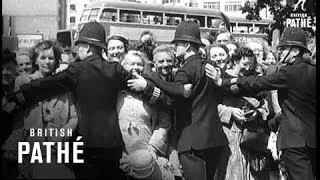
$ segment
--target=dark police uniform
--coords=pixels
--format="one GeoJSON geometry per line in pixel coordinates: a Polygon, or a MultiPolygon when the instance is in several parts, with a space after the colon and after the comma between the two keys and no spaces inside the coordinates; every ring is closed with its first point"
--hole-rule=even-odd
{"type": "MultiPolygon", "coordinates": [[[[115,178],[122,177],[119,167],[119,162],[124,144],[118,122],[118,117],[116,111],[117,94],[119,90],[127,87],[127,80],[131,79],[131,75],[118,63],[105,61],[100,55],[94,54],[79,62],[75,62],[69,65],[67,69],[53,76],[33,81],[29,84],[26,84],[21,87],[21,92],[26,100],[26,102],[33,103],[58,94],[70,91],[75,93],[77,109],[79,119],[77,128],[78,136],[82,136],[82,140],[84,143],[84,164],[79,166],[78,177],[83,178],[101,177],[110,178],[115,178]]],[[[145,93],[152,92],[153,88],[149,85],[145,93]]]]}
{"type": "Polygon", "coordinates": [[[218,114],[217,106],[220,102],[219,87],[215,86],[213,82],[205,75],[204,66],[206,61],[196,54],[187,58],[184,66],[178,69],[174,78],[174,83],[168,83],[161,80],[155,76],[149,77],[152,82],[167,94],[172,96],[175,100],[176,118],[176,127],[178,138],[178,143],[177,148],[180,155],[180,159],[185,179],[206,179],[213,178],[218,162],[219,164],[220,153],[228,143],[227,137],[224,133],[218,114]],[[187,84],[191,83],[193,87],[191,96],[187,99],[183,98],[182,91],[172,86],[175,84],[187,84]]]}
{"type": "MultiPolygon", "coordinates": [[[[282,112],[279,124],[279,131],[277,143],[278,149],[282,150],[281,158],[284,158],[287,167],[289,167],[289,179],[313,179],[313,174],[315,173],[315,161],[316,139],[316,67],[310,64],[305,60],[300,57],[293,62],[281,67],[278,73],[260,77],[254,77],[252,76],[239,78],[236,83],[239,85],[240,94],[254,94],[263,90],[278,90],[282,112]]],[[[230,80],[223,80],[223,86],[230,86],[230,80]]]]}

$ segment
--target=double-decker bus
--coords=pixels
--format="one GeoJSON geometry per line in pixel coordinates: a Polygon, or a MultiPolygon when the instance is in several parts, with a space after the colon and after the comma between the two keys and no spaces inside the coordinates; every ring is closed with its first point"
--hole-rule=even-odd
{"type": "Polygon", "coordinates": [[[212,33],[224,29],[230,30],[230,25],[227,17],[222,12],[204,9],[176,6],[156,4],[148,4],[132,2],[119,2],[102,1],[96,2],[90,4],[84,9],[78,24],[79,27],[90,21],[96,21],[101,23],[105,28],[107,35],[112,34],[118,34],[127,36],[132,41],[138,41],[141,33],[146,30],[150,30],[156,38],[157,43],[168,43],[173,40],[176,27],[181,21],[194,21],[200,24],[201,35],[208,32],[212,33]]]}
{"type": "Polygon", "coordinates": [[[235,39],[236,42],[242,43],[246,43],[249,39],[253,39],[258,40],[267,39],[268,35],[268,33],[270,30],[270,24],[274,21],[266,19],[260,20],[248,20],[244,17],[232,16],[228,16],[230,23],[230,31],[233,35],[235,39]]]}

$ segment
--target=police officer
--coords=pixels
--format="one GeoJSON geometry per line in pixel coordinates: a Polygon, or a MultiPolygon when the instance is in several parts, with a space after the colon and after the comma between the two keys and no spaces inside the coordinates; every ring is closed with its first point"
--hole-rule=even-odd
{"type": "Polygon", "coordinates": [[[156,79],[152,79],[156,85],[175,100],[176,118],[176,126],[178,141],[177,148],[182,166],[183,174],[186,180],[212,180],[219,162],[220,155],[228,143],[227,138],[223,131],[219,118],[217,110],[218,103],[220,102],[219,98],[218,87],[214,85],[208,77],[206,77],[204,67],[206,60],[201,58],[199,51],[199,47],[205,45],[201,42],[200,35],[199,24],[192,22],[183,22],[177,27],[173,43],[175,43],[176,53],[176,57],[182,57],[185,61],[184,65],[178,69],[175,75],[173,83],[166,83],[160,78],[156,79]],[[192,84],[193,89],[191,95],[186,99],[178,89],[174,89],[173,84],[192,84]]]}
{"type": "MultiPolygon", "coordinates": [[[[77,131],[79,137],[81,136],[84,143],[84,163],[77,166],[75,170],[77,178],[86,178],[91,179],[95,178],[112,179],[124,179],[125,175],[119,168],[119,161],[122,155],[124,144],[120,130],[116,110],[117,93],[120,89],[127,87],[127,82],[131,77],[130,73],[123,69],[123,68],[118,62],[109,62],[102,59],[102,49],[105,49],[105,31],[102,25],[96,22],[89,22],[83,26],[75,43],[78,47],[78,53],[81,61],[71,63],[67,69],[53,76],[49,76],[45,78],[33,81],[29,84],[23,85],[19,91],[7,98],[16,102],[21,105],[28,105],[52,96],[68,91],[74,92],[76,98],[77,112],[79,116],[77,131]]],[[[153,87],[147,86],[147,82],[142,80],[143,85],[138,89],[151,94],[153,87]]],[[[140,76],[134,80],[139,81],[140,76]]]]}
{"type": "Polygon", "coordinates": [[[282,66],[277,73],[268,75],[263,77],[248,77],[228,79],[222,80],[214,69],[208,75],[219,85],[228,86],[232,84],[236,84],[238,88],[231,88],[244,95],[254,94],[263,90],[278,90],[279,98],[279,103],[281,106],[281,114],[277,119],[276,123],[280,126],[275,128],[275,132],[279,127],[279,132],[277,142],[277,148],[282,151],[280,159],[284,162],[288,175],[288,179],[293,180],[298,180],[305,179],[310,180],[315,178],[316,162],[315,163],[316,143],[316,67],[311,64],[309,60],[303,58],[303,53],[309,53],[306,44],[306,36],[304,31],[300,28],[287,27],[282,34],[278,47],[280,54],[280,61],[284,62],[286,66],[282,66]]]}

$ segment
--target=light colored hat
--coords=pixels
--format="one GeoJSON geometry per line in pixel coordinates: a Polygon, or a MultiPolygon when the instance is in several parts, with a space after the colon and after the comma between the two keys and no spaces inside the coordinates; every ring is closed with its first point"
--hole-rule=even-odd
{"type": "Polygon", "coordinates": [[[162,176],[161,171],[156,161],[149,151],[145,149],[141,149],[133,152],[129,154],[128,159],[129,166],[129,170],[128,174],[133,177],[137,179],[144,179],[161,180],[162,176]]]}

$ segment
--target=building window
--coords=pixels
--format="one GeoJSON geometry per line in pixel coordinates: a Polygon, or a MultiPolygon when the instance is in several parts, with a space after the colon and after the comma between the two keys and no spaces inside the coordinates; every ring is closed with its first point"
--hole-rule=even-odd
{"type": "Polygon", "coordinates": [[[76,13],[76,5],[74,4],[70,4],[70,12],[72,13],[76,13]]]}
{"type": "Polygon", "coordinates": [[[204,2],[204,8],[215,10],[218,10],[219,12],[220,8],[220,2],[204,2]]]}
{"type": "Polygon", "coordinates": [[[225,11],[232,12],[237,11],[241,11],[241,5],[242,7],[241,1],[228,1],[230,2],[226,2],[225,5],[225,11]]]}

